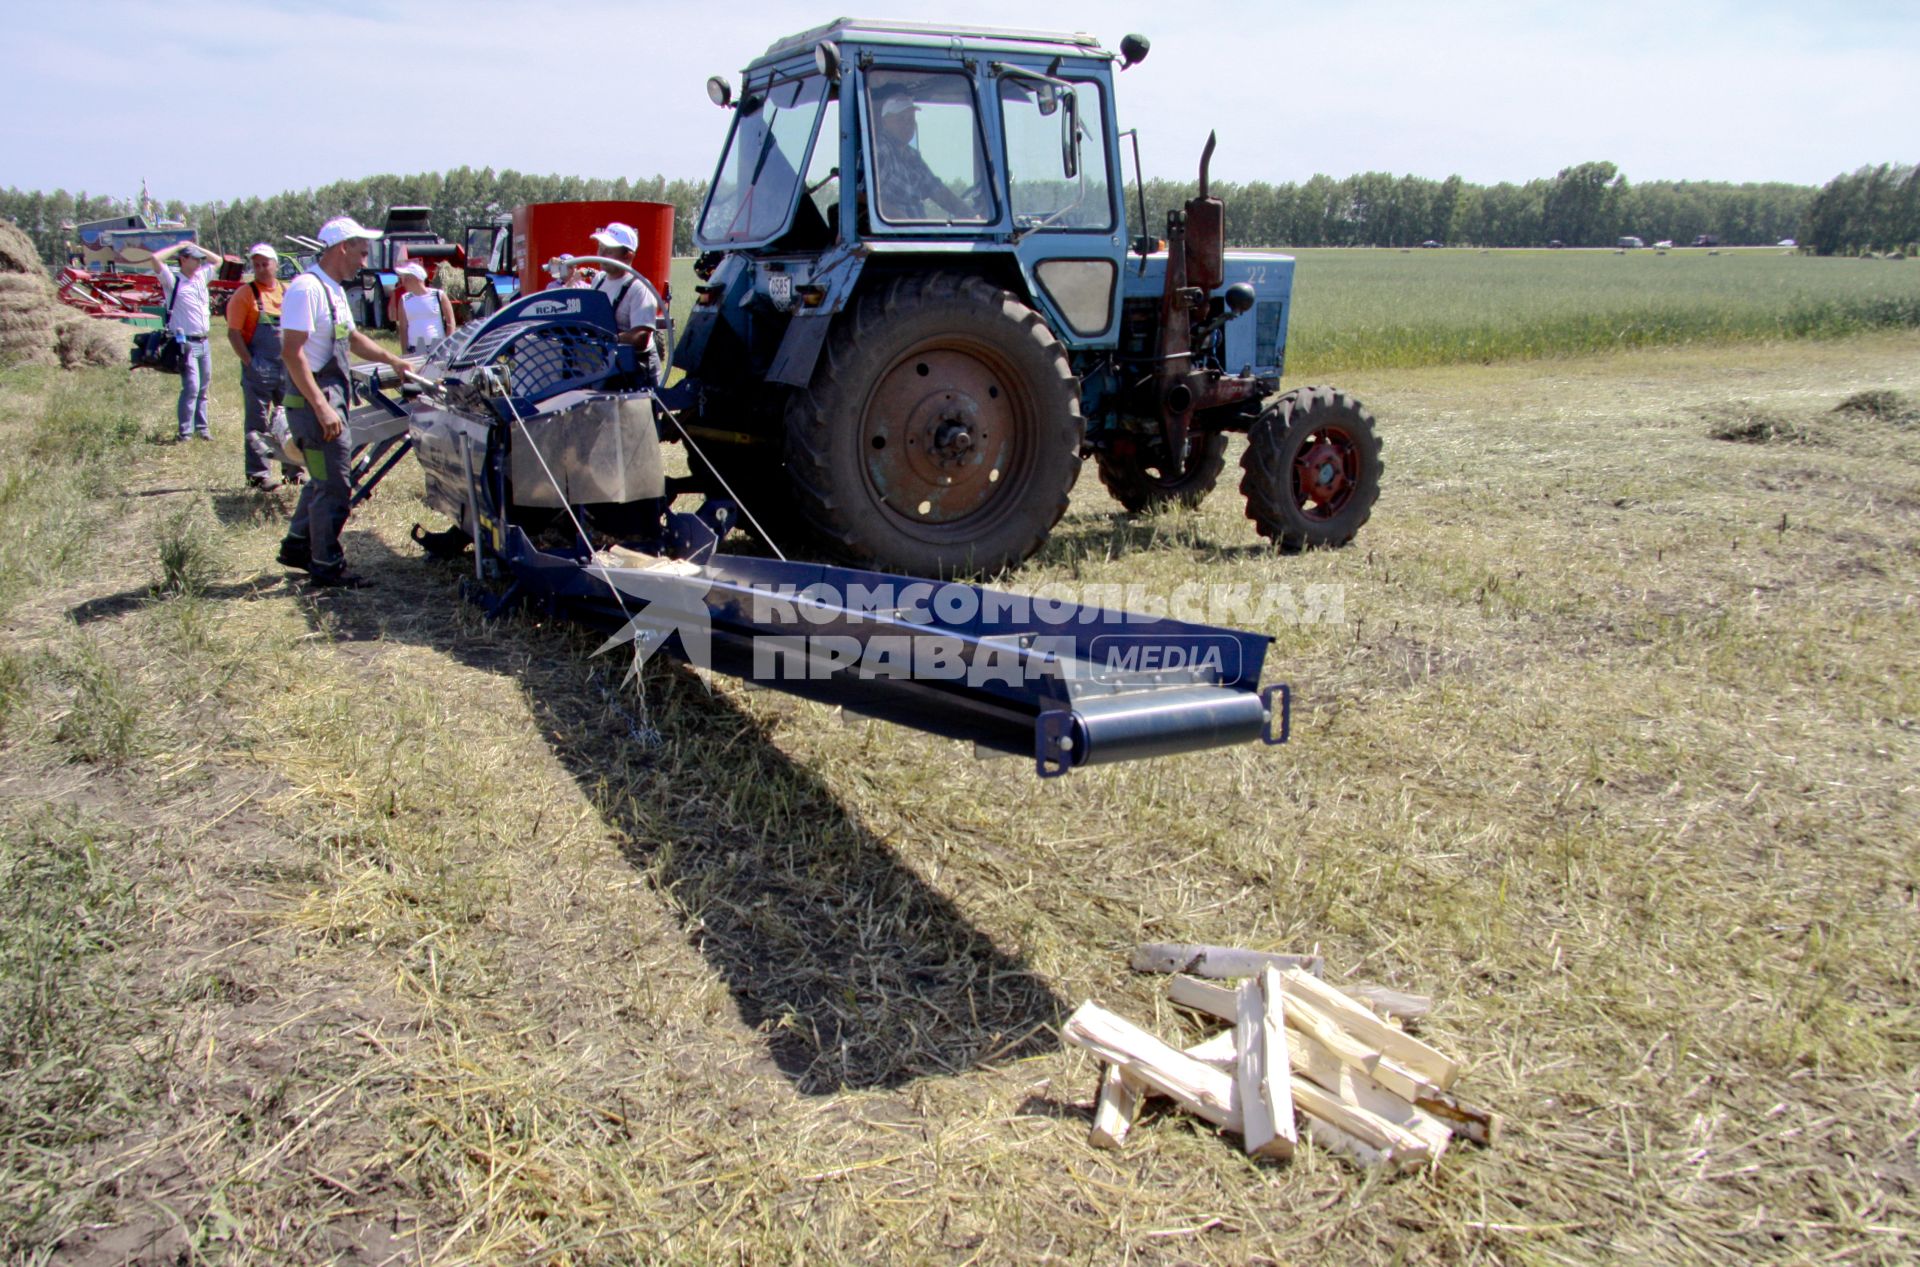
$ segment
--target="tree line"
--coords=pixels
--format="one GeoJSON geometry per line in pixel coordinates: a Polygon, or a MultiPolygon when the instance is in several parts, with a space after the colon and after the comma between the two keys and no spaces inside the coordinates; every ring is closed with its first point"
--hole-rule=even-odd
{"type": "Polygon", "coordinates": [[[1834,178],[1812,198],[1800,241],[1820,254],[1858,254],[1863,252],[1903,250],[1910,254],[1920,242],[1920,165],[1883,164],[1834,178]]]}
{"type": "MultiPolygon", "coordinates": [[[[1412,246],[1427,242],[1479,247],[1610,246],[1622,235],[1687,243],[1704,236],[1728,245],[1767,244],[1793,236],[1823,254],[1892,248],[1920,240],[1920,185],[1914,166],[1884,165],[1841,176],[1819,189],[1791,184],[1666,181],[1631,182],[1610,162],[1586,162],[1523,184],[1476,185],[1452,175],[1443,180],[1368,171],[1338,179],[1318,174],[1303,182],[1215,182],[1211,188],[1226,204],[1228,241],[1232,246],[1412,246]]],[[[450,172],[376,176],[260,198],[189,204],[174,199],[154,210],[198,227],[202,243],[237,255],[256,240],[283,243],[288,233],[310,235],[329,217],[344,213],[376,226],[393,205],[428,205],[438,232],[459,241],[466,226],[494,222],[522,203],[603,199],[669,202],[676,208],[674,254],[693,253],[692,229],[706,188],[705,181],[557,176],[461,167],[450,172]]],[[[132,200],[52,191],[0,190],[0,213],[28,232],[49,264],[61,261],[70,237],[66,224],[130,213],[132,200]]],[[[1161,232],[1167,212],[1194,194],[1195,183],[1156,179],[1145,183],[1146,231],[1161,232]]],[[[1136,218],[1141,190],[1128,186],[1128,219],[1136,218]]]]}

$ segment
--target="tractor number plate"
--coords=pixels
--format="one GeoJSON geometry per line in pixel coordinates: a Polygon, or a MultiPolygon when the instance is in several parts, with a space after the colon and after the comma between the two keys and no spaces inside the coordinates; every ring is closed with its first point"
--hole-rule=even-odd
{"type": "Polygon", "coordinates": [[[769,295],[775,307],[783,311],[791,307],[793,292],[793,281],[790,274],[770,274],[769,279],[769,295]]]}

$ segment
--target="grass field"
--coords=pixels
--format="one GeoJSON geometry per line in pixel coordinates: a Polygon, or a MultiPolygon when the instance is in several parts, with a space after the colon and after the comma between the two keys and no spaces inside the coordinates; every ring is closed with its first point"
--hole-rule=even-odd
{"type": "MultiPolygon", "coordinates": [[[[1582,355],[1640,347],[1846,336],[1876,329],[1920,327],[1920,262],[1812,257],[1774,248],[1642,250],[1418,250],[1282,248],[1297,259],[1287,365],[1289,379],[1305,383],[1374,370],[1582,355]]],[[[672,280],[675,315],[684,326],[696,283],[691,260],[675,259],[672,280]]]]}
{"type": "Polygon", "coordinates": [[[234,362],[218,348],[217,444],[171,446],[170,381],[0,372],[0,1145],[0,1257],[11,1263],[1587,1263],[1910,1262],[1920,1250],[1920,854],[1920,606],[1920,332],[1789,343],[1732,343],[1499,365],[1357,371],[1344,378],[1381,416],[1389,484],[1354,548],[1286,558],[1266,553],[1226,487],[1199,511],[1129,522],[1089,476],[1055,538],[1016,584],[1217,581],[1339,586],[1339,622],[1273,625],[1272,669],[1297,689],[1295,741],[1035,780],[1025,762],[976,762],[960,747],[657,664],[634,695],[582,633],[528,616],[489,626],[457,601],[458,571],[422,561],[405,532],[422,513],[409,466],[353,519],[346,548],[379,589],[316,601],[271,564],[288,502],[241,491],[234,362]],[[1509,1117],[1502,1147],[1452,1151],[1435,1173],[1387,1181],[1308,1148],[1289,1165],[1257,1164],[1192,1118],[1152,1111],[1117,1155],[1085,1143],[1096,1068],[1056,1039],[1065,1011],[1091,996],[1179,1037],[1197,1031],[1124,963],[1139,938],[1323,950],[1330,972],[1437,994],[1426,1036],[1470,1063],[1461,1088],[1509,1117]]]}
{"type": "Polygon", "coordinates": [[[1920,262],[1814,258],[1776,249],[1707,250],[1682,248],[1671,251],[1421,250],[1297,250],[1296,307],[1290,332],[1288,372],[1310,381],[1355,371],[1585,354],[1645,346],[1848,335],[1875,328],[1920,326],[1920,262]]]}

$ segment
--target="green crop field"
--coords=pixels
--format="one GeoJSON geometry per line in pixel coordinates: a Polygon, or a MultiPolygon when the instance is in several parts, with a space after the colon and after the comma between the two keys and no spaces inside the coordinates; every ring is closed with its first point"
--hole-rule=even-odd
{"type": "MultiPolygon", "coordinates": [[[[1358,371],[1530,359],[1639,347],[1846,335],[1879,328],[1920,326],[1920,263],[1805,256],[1773,248],[1708,251],[1682,248],[1671,251],[1424,250],[1290,249],[1297,262],[1286,374],[1289,383],[1323,380],[1358,371]]],[[[672,280],[674,317],[684,326],[696,283],[690,259],[675,259],[672,280]]]]}
{"type": "Polygon", "coordinates": [[[1517,360],[1647,346],[1844,335],[1877,328],[1920,325],[1920,266],[1910,262],[1811,257],[1779,250],[1570,251],[1386,250],[1307,249],[1296,251],[1295,308],[1290,327],[1287,377],[1296,382],[1361,370],[1517,360]]]}

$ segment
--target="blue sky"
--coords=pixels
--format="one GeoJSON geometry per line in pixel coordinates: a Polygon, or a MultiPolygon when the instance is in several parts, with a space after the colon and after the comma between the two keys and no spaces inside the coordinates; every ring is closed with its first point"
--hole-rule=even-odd
{"type": "MultiPolygon", "coordinates": [[[[1375,170],[1486,182],[1529,179],[1590,158],[1615,161],[1631,179],[1780,180],[1816,184],[1865,163],[1920,160],[1920,4],[1719,3],[1524,4],[1505,0],[1362,0],[1358,3],[1054,3],[974,0],[939,11],[904,5],[853,12],[934,21],[1088,30],[1111,49],[1130,30],[1153,39],[1152,56],[1121,77],[1121,126],[1138,126],[1148,176],[1189,175],[1210,127],[1220,132],[1216,179],[1280,181],[1375,170]]],[[[158,198],[231,199],[383,172],[415,172],[466,165],[597,176],[708,176],[728,121],[703,93],[708,74],[732,75],[776,38],[828,21],[837,11],[816,4],[590,0],[292,4],[266,0],[77,0],[64,4],[14,1],[0,52],[0,185],[135,195],[144,175],[158,198]]]]}

